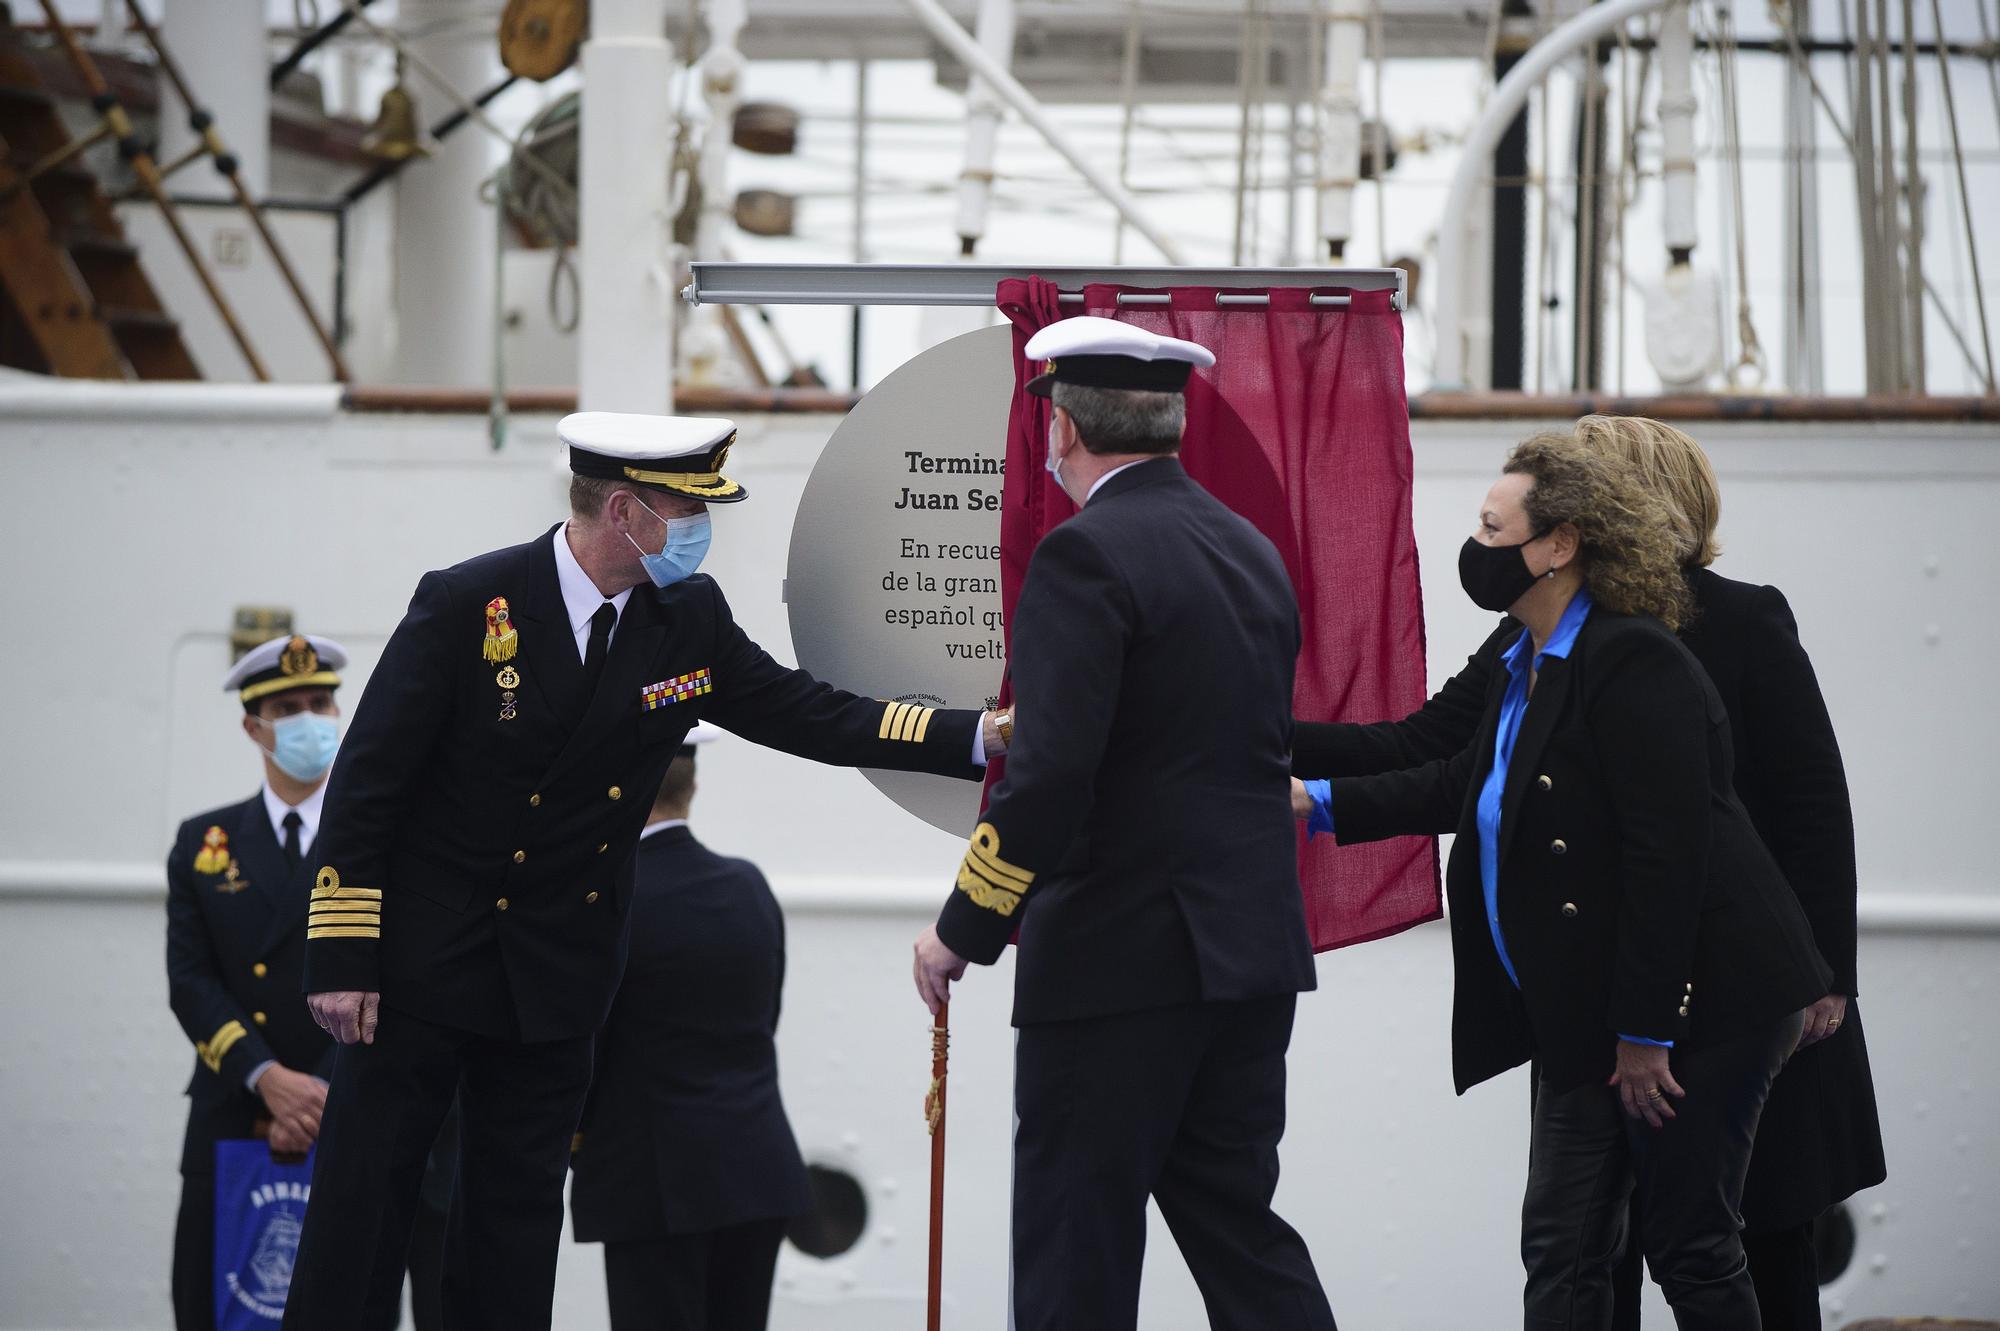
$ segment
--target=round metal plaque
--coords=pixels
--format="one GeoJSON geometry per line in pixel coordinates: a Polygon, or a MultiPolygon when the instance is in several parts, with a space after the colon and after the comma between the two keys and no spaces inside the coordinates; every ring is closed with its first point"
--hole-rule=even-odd
{"type": "MultiPolygon", "coordinates": [[[[986,709],[997,698],[1004,665],[999,569],[1000,510],[1007,424],[1013,389],[1010,328],[998,325],[956,337],[911,359],[868,393],[833,434],[816,463],[800,500],[789,551],[786,600],[795,650],[801,666],[823,680],[865,695],[938,707],[986,709]]],[[[969,835],[980,803],[978,784],[928,775],[867,770],[869,780],[902,807],[946,832],[969,835]]]]}

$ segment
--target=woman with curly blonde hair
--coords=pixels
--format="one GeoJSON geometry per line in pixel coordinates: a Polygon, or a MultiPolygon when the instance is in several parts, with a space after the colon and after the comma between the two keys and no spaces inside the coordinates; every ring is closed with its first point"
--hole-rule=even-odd
{"type": "Polygon", "coordinates": [[[1459,556],[1460,580],[1474,603],[1512,618],[1470,746],[1420,767],[1311,783],[1309,822],[1347,844],[1399,835],[1456,833],[1447,880],[1454,959],[1453,1065],[1459,1092],[1532,1058],[1535,1068],[1533,1127],[1521,1241],[1528,1331],[1604,1331],[1612,1320],[1611,1269],[1624,1244],[1628,1199],[1639,1184],[1645,1257],[1683,1331],[1759,1331],[1759,1315],[1735,1216],[1760,1111],[1773,1079],[1802,1033],[1801,1011],[1826,992],[1830,979],[1803,914],[1730,785],[1733,756],[1724,709],[1702,668],[1673,634],[1691,610],[1675,525],[1626,463],[1561,435],[1538,435],[1514,449],[1459,556]]]}

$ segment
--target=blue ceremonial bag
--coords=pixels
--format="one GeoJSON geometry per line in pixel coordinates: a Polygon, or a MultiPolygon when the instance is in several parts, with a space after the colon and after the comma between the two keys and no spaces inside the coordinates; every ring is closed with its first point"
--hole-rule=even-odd
{"type": "Polygon", "coordinates": [[[282,1320],[310,1191],[312,1155],[299,1165],[273,1162],[267,1142],[256,1138],[215,1142],[215,1205],[214,1302],[217,1331],[268,1331],[282,1320]]]}

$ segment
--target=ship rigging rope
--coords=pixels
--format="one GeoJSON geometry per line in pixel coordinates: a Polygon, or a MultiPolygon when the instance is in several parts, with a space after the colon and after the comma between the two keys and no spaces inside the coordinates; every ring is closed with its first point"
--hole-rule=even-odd
{"type": "MultiPolygon", "coordinates": [[[[1977,243],[1966,180],[1964,160],[1954,93],[1950,75],[1950,62],[1945,47],[1940,0],[1929,0],[1937,41],[1936,57],[1939,68],[1941,90],[1946,111],[1972,279],[1971,283],[1980,327],[1986,391],[1990,394],[1995,391],[1995,374],[1991,337],[1979,263],[1977,243]]],[[[1983,0],[1979,7],[1983,31],[1985,24],[1983,0]]],[[[1988,69],[1992,74],[1993,64],[1989,58],[1988,69]]]]}
{"type": "MultiPolygon", "coordinates": [[[[1851,160],[1856,153],[1856,143],[1852,132],[1818,79],[1806,53],[1788,23],[1779,23],[1776,28],[1786,47],[1787,54],[1806,81],[1808,88],[1851,160]]],[[[1921,277],[1924,292],[1975,376],[1984,378],[1991,392],[1995,381],[1982,367],[1981,361],[1927,273],[1921,277]]],[[[1984,329],[1984,291],[1975,284],[1975,288],[1984,329]]],[[[1968,244],[1973,249],[1973,266],[1976,272],[1976,239],[1972,237],[1968,222],[1968,244]]],[[[1954,142],[1961,180],[1963,176],[1963,156],[1957,152],[1955,137],[1954,142]]]]}
{"type": "Polygon", "coordinates": [[[1765,360],[1754,325],[1748,279],[1747,242],[1737,80],[1737,43],[1729,0],[1719,0],[1715,7],[1716,46],[1720,83],[1725,152],[1730,165],[1739,357],[1728,373],[1729,384],[1737,388],[1761,386],[1765,378],[1765,360]]]}

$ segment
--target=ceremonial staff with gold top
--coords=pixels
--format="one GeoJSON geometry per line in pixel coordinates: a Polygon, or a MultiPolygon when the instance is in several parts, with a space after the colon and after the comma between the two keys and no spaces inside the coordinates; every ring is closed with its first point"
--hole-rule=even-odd
{"type": "Polygon", "coordinates": [[[940,1003],[933,1020],[931,1079],[925,1102],[925,1116],[931,1140],[929,1255],[927,1297],[927,1331],[940,1331],[944,1193],[946,1153],[946,1106],[949,1034],[949,1000],[940,1003]]]}

